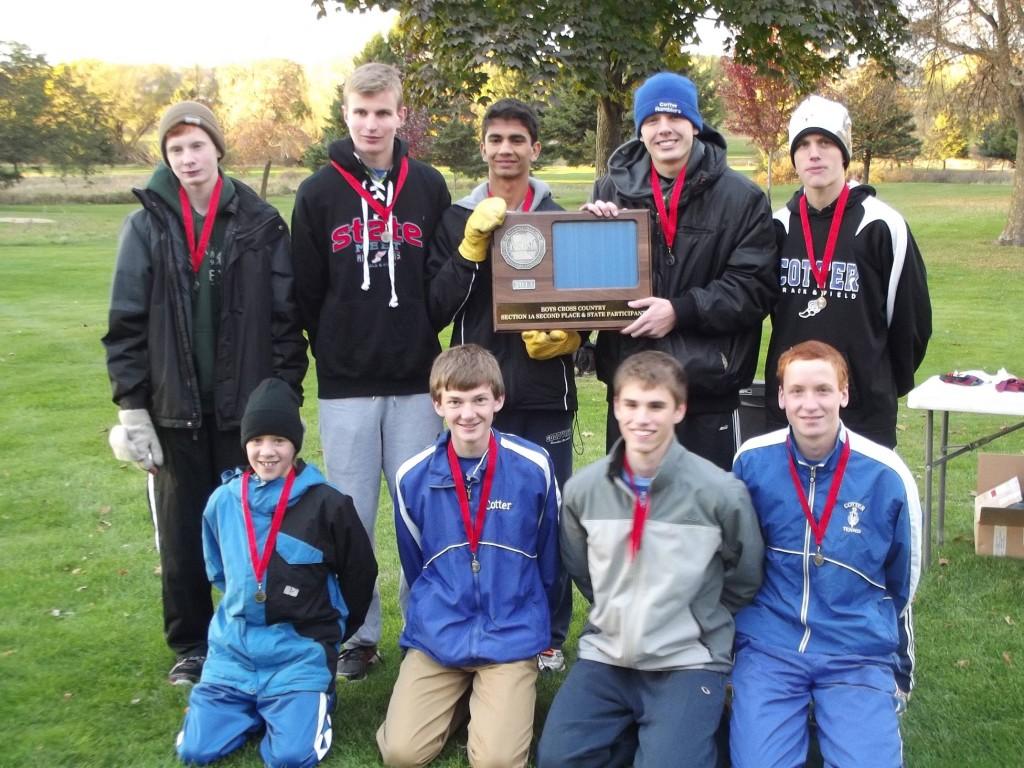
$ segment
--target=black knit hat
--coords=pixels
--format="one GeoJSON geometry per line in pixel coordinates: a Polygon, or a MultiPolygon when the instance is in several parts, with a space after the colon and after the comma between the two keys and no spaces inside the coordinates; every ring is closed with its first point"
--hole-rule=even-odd
{"type": "Polygon", "coordinates": [[[286,382],[277,378],[267,378],[261,382],[249,397],[241,423],[241,443],[244,450],[248,441],[256,437],[267,435],[285,437],[293,443],[297,455],[301,449],[304,431],[299,412],[300,406],[298,396],[286,382]]]}

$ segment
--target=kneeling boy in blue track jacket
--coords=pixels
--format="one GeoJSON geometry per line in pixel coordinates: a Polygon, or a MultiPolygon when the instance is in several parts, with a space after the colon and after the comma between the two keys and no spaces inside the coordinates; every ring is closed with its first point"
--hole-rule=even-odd
{"type": "Polygon", "coordinates": [[[461,720],[460,702],[469,690],[469,764],[525,766],[532,736],[537,670],[536,655],[550,645],[550,614],[557,601],[559,493],[551,460],[543,448],[491,428],[495,412],[503,406],[504,390],[499,365],[491,353],[472,343],[444,351],[433,364],[429,383],[435,409],[449,427],[433,445],[408,460],[398,471],[395,522],[404,580],[409,587],[404,627],[399,642],[406,653],[377,742],[388,766],[422,766],[434,759],[461,720]]]}
{"type": "Polygon", "coordinates": [[[911,689],[913,662],[912,600],[920,572],[921,512],[915,481],[896,453],[845,428],[838,415],[850,396],[847,363],[836,349],[820,341],[806,341],[782,353],[778,365],[778,399],[790,426],[746,442],[735,459],[734,473],[747,484],[766,543],[764,582],[753,602],[738,614],[730,747],[735,768],[788,768],[806,763],[809,709],[812,701],[821,751],[826,765],[898,768],[903,762],[898,716],[911,689]]]}
{"type": "Polygon", "coordinates": [[[321,762],[331,745],[337,659],[341,643],[363,623],[378,570],[370,542],[349,498],[330,486],[316,468],[295,459],[304,437],[297,397],[282,379],[265,379],[251,394],[241,422],[241,438],[250,466],[231,473],[211,497],[204,514],[203,544],[209,580],[224,593],[209,629],[209,651],[200,682],[195,686],[177,743],[179,758],[189,764],[207,764],[241,747],[252,736],[263,734],[259,751],[267,766],[305,768],[321,762]]]}

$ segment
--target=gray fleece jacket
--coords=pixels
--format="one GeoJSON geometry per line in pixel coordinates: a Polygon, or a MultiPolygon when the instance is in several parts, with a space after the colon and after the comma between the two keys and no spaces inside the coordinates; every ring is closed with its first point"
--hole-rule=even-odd
{"type": "Polygon", "coordinates": [[[650,487],[650,507],[639,553],[632,560],[628,549],[636,496],[622,477],[624,444],[621,439],[606,457],[576,473],[564,486],[560,536],[563,565],[592,606],[579,646],[580,658],[633,669],[656,671],[698,668],[727,672],[731,669],[734,633],[733,615],[755,597],[762,580],[763,539],[747,490],[741,481],[673,441],[650,487]]]}

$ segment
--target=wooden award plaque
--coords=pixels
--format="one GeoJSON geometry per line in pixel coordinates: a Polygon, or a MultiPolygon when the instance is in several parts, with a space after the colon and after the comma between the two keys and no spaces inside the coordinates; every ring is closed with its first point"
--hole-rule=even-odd
{"type": "Polygon", "coordinates": [[[627,301],[652,296],[651,269],[650,214],[644,210],[621,210],[616,218],[600,218],[588,212],[512,212],[507,214],[503,225],[493,233],[491,253],[494,327],[496,331],[516,331],[540,329],[619,329],[631,323],[643,311],[628,307],[627,301]]]}

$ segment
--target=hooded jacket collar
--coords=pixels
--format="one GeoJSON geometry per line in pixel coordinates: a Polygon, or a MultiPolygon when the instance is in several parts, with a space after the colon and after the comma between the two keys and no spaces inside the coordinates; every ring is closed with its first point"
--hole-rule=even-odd
{"type": "MultiPolygon", "coordinates": [[[[336,162],[349,172],[361,179],[366,177],[368,173],[368,168],[356,154],[353,140],[349,137],[344,139],[337,140],[330,143],[328,151],[330,160],[336,162]]],[[[396,136],[393,150],[392,165],[387,174],[387,178],[392,177],[401,161],[408,153],[408,145],[400,138],[396,136]]]]}
{"type": "MultiPolygon", "coordinates": [[[[473,211],[480,202],[488,197],[489,182],[485,181],[474,188],[468,195],[457,201],[455,205],[473,211]]],[[[545,200],[553,196],[550,187],[544,182],[531,176],[528,181],[533,193],[533,199],[530,210],[534,211],[538,210],[545,200]]]]}
{"type": "MultiPolygon", "coordinates": [[[[168,166],[161,162],[156,167],[145,188],[154,193],[169,206],[172,211],[180,218],[182,213],[178,192],[181,186],[180,182],[168,166]]],[[[218,169],[223,184],[217,213],[225,211],[235,195],[235,185],[233,180],[218,169]]]]}
{"type": "MultiPolygon", "coordinates": [[[[705,188],[724,173],[727,167],[725,139],[715,129],[705,126],[695,138],[687,164],[686,184],[680,201],[684,205],[687,200],[702,193],[705,188]]],[[[616,149],[609,160],[609,176],[620,194],[627,198],[640,199],[650,197],[651,190],[650,183],[651,162],[650,155],[640,139],[631,139],[616,149]]]]}
{"type": "MultiPolygon", "coordinates": [[[[874,187],[851,180],[847,185],[850,189],[845,210],[861,205],[865,198],[876,196],[876,191],[874,187]]],[[[799,201],[804,192],[802,185],[794,194],[786,204],[791,213],[799,217],[799,201]]],[[[808,205],[809,216],[822,215],[831,216],[835,208],[835,200],[823,209],[818,210],[808,205]]]]}

